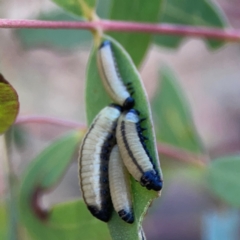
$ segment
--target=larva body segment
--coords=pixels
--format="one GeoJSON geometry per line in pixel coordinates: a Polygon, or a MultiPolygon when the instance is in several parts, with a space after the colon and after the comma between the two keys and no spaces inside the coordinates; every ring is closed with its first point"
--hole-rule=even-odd
{"type": "Polygon", "coordinates": [[[119,150],[117,145],[115,145],[110,155],[109,166],[109,177],[110,191],[113,205],[115,210],[118,214],[124,221],[128,223],[132,223],[134,222],[134,218],[132,206],[132,202],[130,190],[130,182],[129,175],[126,168],[123,163],[120,155],[119,150]]]}
{"type": "Polygon", "coordinates": [[[117,128],[116,132],[117,144],[118,144],[121,156],[126,167],[132,176],[144,186],[150,190],[160,191],[162,188],[162,181],[152,161],[152,159],[148,151],[144,142],[144,138],[142,134],[140,124],[140,120],[137,111],[133,109],[127,111],[122,114],[118,120],[117,128]]]}
{"type": "Polygon", "coordinates": [[[79,173],[80,185],[83,197],[86,204],[91,213],[97,218],[103,221],[107,222],[110,218],[112,211],[112,206],[109,187],[108,176],[108,168],[109,156],[113,146],[116,144],[115,133],[117,120],[121,113],[121,107],[117,105],[111,105],[106,107],[97,115],[82,142],[79,153],[79,173]]]}
{"type": "Polygon", "coordinates": [[[111,42],[107,40],[105,40],[101,45],[99,48],[97,55],[98,66],[99,70],[103,83],[104,86],[107,92],[113,101],[118,104],[122,106],[126,109],[131,109],[134,105],[134,100],[131,96],[123,82],[120,75],[111,47],[111,42]]]}

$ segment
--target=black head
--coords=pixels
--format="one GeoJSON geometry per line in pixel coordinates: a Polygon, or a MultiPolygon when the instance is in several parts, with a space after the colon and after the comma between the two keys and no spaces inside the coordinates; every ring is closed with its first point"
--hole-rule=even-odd
{"type": "Polygon", "coordinates": [[[100,44],[99,49],[100,49],[107,46],[111,46],[111,42],[109,40],[105,40],[100,44]]]}
{"type": "Polygon", "coordinates": [[[141,180],[141,184],[144,186],[149,190],[160,191],[162,189],[163,183],[159,176],[153,171],[150,171],[146,172],[142,175],[141,180]]]}
{"type": "Polygon", "coordinates": [[[128,110],[134,107],[135,103],[135,101],[132,97],[128,97],[124,102],[123,104],[123,108],[126,110],[128,110]]]}

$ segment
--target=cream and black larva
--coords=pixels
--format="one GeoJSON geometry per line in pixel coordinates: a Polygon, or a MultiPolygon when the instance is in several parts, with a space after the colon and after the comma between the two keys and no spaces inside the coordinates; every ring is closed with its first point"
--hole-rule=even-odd
{"type": "Polygon", "coordinates": [[[128,90],[132,91],[132,95],[133,94],[133,90],[131,86],[131,82],[125,85],[123,82],[118,69],[111,46],[111,42],[107,40],[106,40],[104,41],[103,41],[99,48],[97,56],[98,62],[99,71],[105,88],[112,100],[116,103],[122,106],[123,108],[128,109],[132,108],[134,105],[134,100],[131,96],[128,90]]]}
{"type": "Polygon", "coordinates": [[[121,113],[121,107],[117,105],[113,104],[106,107],[97,115],[84,138],[81,145],[79,153],[79,173],[80,185],[84,201],[92,215],[101,220],[106,222],[110,219],[112,211],[112,204],[110,195],[108,175],[108,170],[109,156],[112,149],[115,144],[116,144],[115,133],[117,121],[121,113]]]}
{"type": "Polygon", "coordinates": [[[134,222],[134,218],[132,206],[132,202],[130,190],[130,176],[126,168],[123,163],[120,155],[118,146],[116,144],[115,146],[112,150],[109,161],[109,180],[111,197],[113,205],[115,210],[118,214],[124,221],[128,223],[132,223],[134,222]]]}
{"type": "Polygon", "coordinates": [[[146,138],[142,134],[143,129],[140,125],[143,120],[140,120],[137,111],[133,109],[123,112],[118,120],[116,133],[117,143],[119,147],[120,153],[124,163],[131,175],[145,187],[150,190],[160,191],[163,185],[162,180],[157,171],[145,143],[146,138]]]}

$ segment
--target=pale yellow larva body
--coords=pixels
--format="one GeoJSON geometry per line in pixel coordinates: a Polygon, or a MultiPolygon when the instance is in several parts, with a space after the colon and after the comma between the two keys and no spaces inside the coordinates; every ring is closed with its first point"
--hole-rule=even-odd
{"type": "Polygon", "coordinates": [[[126,168],[123,163],[120,155],[119,150],[117,145],[115,145],[111,152],[110,156],[109,165],[109,176],[110,192],[113,205],[115,210],[118,214],[124,221],[128,223],[132,223],[134,222],[134,218],[132,205],[132,201],[130,187],[130,176],[126,168]]]}
{"type": "Polygon", "coordinates": [[[118,121],[116,133],[117,143],[118,144],[121,156],[126,167],[132,176],[144,186],[148,189],[152,189],[156,191],[160,191],[162,187],[162,181],[158,173],[155,169],[148,151],[144,145],[143,140],[140,136],[141,133],[139,121],[139,117],[137,113],[134,109],[132,109],[123,113],[122,113],[118,121]]]}
{"type": "Polygon", "coordinates": [[[123,82],[119,73],[114,57],[111,47],[111,42],[107,40],[101,44],[101,45],[98,50],[97,55],[98,67],[104,87],[111,98],[114,102],[122,106],[127,109],[133,108],[134,104],[134,100],[131,96],[123,82]]]}
{"type": "Polygon", "coordinates": [[[120,106],[115,105],[111,105],[106,107],[97,115],[84,138],[81,145],[79,153],[79,173],[80,185],[83,197],[84,200],[90,211],[94,216],[103,221],[107,222],[110,218],[112,210],[108,179],[108,166],[109,156],[112,148],[115,144],[115,135],[116,123],[119,116],[120,116],[121,110],[120,106]]]}

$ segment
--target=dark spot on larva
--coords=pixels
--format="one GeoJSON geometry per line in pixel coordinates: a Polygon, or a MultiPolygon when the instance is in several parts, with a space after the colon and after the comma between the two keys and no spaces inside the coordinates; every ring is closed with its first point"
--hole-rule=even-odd
{"type": "Polygon", "coordinates": [[[108,171],[108,167],[106,166],[102,166],[101,169],[102,171],[107,172],[108,171]]]}
{"type": "Polygon", "coordinates": [[[101,180],[101,182],[105,184],[108,183],[108,178],[107,177],[103,177],[101,180]]]}
{"type": "MultiPolygon", "coordinates": [[[[106,187],[106,189],[101,190],[101,194],[105,195],[109,193],[109,191],[106,187]]],[[[106,203],[105,202],[105,204],[106,204],[106,203]]]]}

